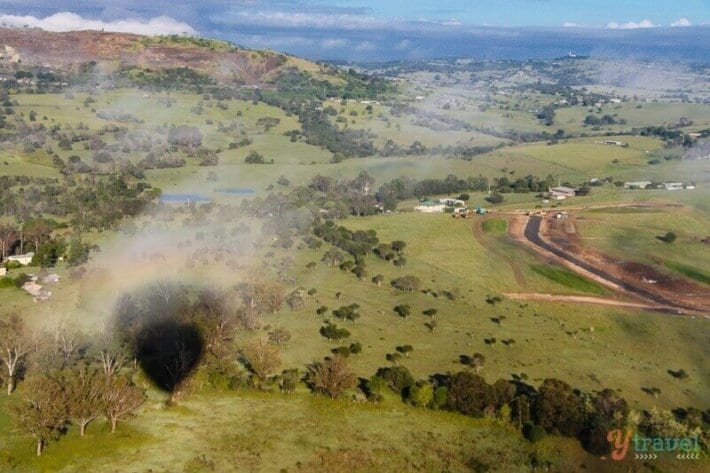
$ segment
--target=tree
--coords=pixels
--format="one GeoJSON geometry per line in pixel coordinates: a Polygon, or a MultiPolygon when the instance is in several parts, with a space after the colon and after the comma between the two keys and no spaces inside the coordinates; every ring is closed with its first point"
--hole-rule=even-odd
{"type": "Polygon", "coordinates": [[[198,295],[194,308],[196,313],[194,316],[200,327],[205,343],[205,348],[218,359],[227,358],[231,349],[231,343],[234,337],[239,321],[238,314],[225,293],[209,289],[203,289],[198,295]]]}
{"type": "Polygon", "coordinates": [[[407,304],[403,304],[395,306],[393,310],[401,317],[406,319],[411,313],[411,306],[407,304]]]}
{"type": "Polygon", "coordinates": [[[397,352],[398,352],[402,354],[407,358],[409,357],[409,353],[413,351],[414,350],[412,345],[406,344],[405,345],[397,346],[396,348],[397,352]]]}
{"type": "Polygon", "coordinates": [[[407,245],[404,241],[400,240],[396,240],[391,243],[391,248],[396,252],[400,253],[405,249],[407,245]]]}
{"type": "Polygon", "coordinates": [[[378,274],[372,278],[372,282],[376,284],[379,288],[384,280],[384,276],[382,274],[378,274]]]}
{"type": "Polygon", "coordinates": [[[0,359],[4,365],[7,375],[7,391],[8,395],[12,394],[16,384],[16,376],[29,350],[30,345],[23,319],[17,314],[13,314],[8,316],[3,316],[0,320],[0,359]]]}
{"type": "Polygon", "coordinates": [[[433,319],[437,313],[438,311],[438,310],[434,308],[429,308],[431,309],[427,309],[422,312],[423,314],[432,318],[433,319]]]}
{"type": "Polygon", "coordinates": [[[415,407],[428,407],[432,405],[434,394],[433,386],[429,382],[421,381],[410,387],[408,399],[415,407]]]}
{"type": "Polygon", "coordinates": [[[330,340],[335,340],[339,342],[344,339],[350,336],[350,332],[346,329],[340,328],[335,324],[329,323],[321,327],[319,333],[324,337],[330,340]]]}
{"type": "Polygon", "coordinates": [[[33,244],[35,248],[35,253],[39,252],[40,245],[50,236],[51,230],[50,226],[42,219],[35,219],[24,223],[22,232],[25,238],[33,244]]]}
{"type": "Polygon", "coordinates": [[[499,204],[503,202],[504,198],[502,194],[496,191],[493,191],[489,196],[485,198],[485,200],[492,204],[499,204]]]}
{"type": "Polygon", "coordinates": [[[111,426],[111,433],[115,432],[118,421],[127,418],[135,412],[145,400],[145,394],[143,390],[136,386],[127,378],[123,376],[114,376],[107,378],[105,387],[102,398],[102,410],[104,416],[111,426]]]}
{"type": "Polygon", "coordinates": [[[276,345],[283,345],[287,343],[291,338],[291,333],[287,330],[282,328],[278,328],[269,332],[268,337],[269,342],[276,345]]]}
{"type": "Polygon", "coordinates": [[[174,146],[178,146],[193,149],[202,145],[202,135],[198,127],[182,125],[171,129],[169,132],[167,140],[169,145],[174,146]]]}
{"type": "Polygon", "coordinates": [[[114,376],[130,359],[130,349],[124,340],[112,331],[104,330],[91,346],[90,350],[91,356],[99,362],[103,373],[107,376],[114,376]]]}
{"type": "Polygon", "coordinates": [[[273,313],[280,309],[285,299],[285,289],[281,284],[275,281],[267,280],[257,274],[252,274],[247,282],[240,285],[240,290],[243,299],[249,311],[260,315],[264,313],[273,313]]]}
{"type": "Polygon", "coordinates": [[[10,406],[10,413],[17,428],[36,440],[36,453],[39,457],[49,440],[58,439],[68,419],[65,398],[65,392],[61,384],[55,379],[46,374],[40,374],[29,377],[24,384],[23,395],[23,402],[10,406]]]}
{"type": "Polygon", "coordinates": [[[7,224],[0,224],[0,252],[3,261],[7,258],[9,250],[11,249],[18,237],[17,229],[11,225],[7,224]]]}
{"type": "Polygon", "coordinates": [[[535,408],[535,416],[538,424],[544,427],[546,431],[572,437],[576,437],[582,430],[584,425],[584,414],[583,403],[581,399],[568,384],[560,380],[549,378],[544,381],[539,390],[539,396],[535,408]]]}
{"type": "Polygon", "coordinates": [[[263,156],[259,153],[253,150],[252,149],[246,157],[244,161],[247,164],[265,164],[266,162],[263,156]]]}
{"type": "Polygon", "coordinates": [[[308,379],[315,391],[324,393],[334,399],[339,397],[346,391],[356,386],[357,378],[350,369],[344,357],[337,355],[333,357],[327,357],[321,362],[317,363],[310,368],[308,379]]]}
{"type": "Polygon", "coordinates": [[[495,405],[495,399],[492,391],[490,387],[481,376],[467,371],[456,373],[452,378],[448,389],[447,402],[449,409],[456,410],[464,414],[476,417],[482,417],[487,408],[495,405]]]}
{"type": "Polygon", "coordinates": [[[677,236],[674,232],[670,231],[660,238],[665,242],[668,243],[673,243],[677,240],[677,236]]]}
{"type": "Polygon", "coordinates": [[[421,286],[421,282],[419,278],[415,276],[411,275],[407,275],[395,279],[391,281],[391,285],[397,289],[404,291],[412,292],[418,290],[421,286]]]}
{"type": "Polygon", "coordinates": [[[389,367],[379,368],[376,375],[387,381],[388,386],[394,391],[401,395],[406,395],[410,387],[414,385],[415,381],[408,368],[400,366],[389,367]]]}
{"type": "Polygon", "coordinates": [[[107,383],[107,376],[101,371],[85,367],[76,367],[64,373],[61,380],[65,393],[66,406],[68,410],[68,418],[79,426],[80,436],[84,436],[87,425],[101,415],[104,401],[104,393],[107,383]]]}
{"type": "Polygon", "coordinates": [[[263,337],[259,337],[246,344],[242,350],[242,354],[250,370],[257,377],[260,382],[264,382],[268,377],[280,367],[281,361],[279,354],[279,350],[273,345],[268,343],[267,339],[263,337]]]}
{"type": "Polygon", "coordinates": [[[472,355],[469,363],[472,368],[473,366],[475,373],[479,373],[483,366],[485,362],[485,356],[478,352],[472,355]]]}
{"type": "Polygon", "coordinates": [[[80,238],[74,238],[71,242],[68,249],[66,261],[69,266],[77,266],[83,264],[87,262],[89,257],[90,246],[82,241],[80,238]]]}
{"type": "Polygon", "coordinates": [[[331,267],[337,266],[341,264],[344,260],[346,256],[344,253],[336,248],[332,248],[326,252],[325,252],[321,260],[326,263],[331,267]]]}
{"type": "Polygon", "coordinates": [[[339,307],[339,309],[333,310],[333,314],[336,318],[350,321],[354,324],[360,316],[359,311],[358,313],[359,305],[357,304],[349,304],[351,305],[339,307]]]}

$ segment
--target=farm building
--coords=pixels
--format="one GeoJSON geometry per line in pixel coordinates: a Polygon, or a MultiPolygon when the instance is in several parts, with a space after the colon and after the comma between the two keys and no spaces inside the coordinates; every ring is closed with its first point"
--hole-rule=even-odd
{"type": "Polygon", "coordinates": [[[549,194],[552,199],[558,200],[562,200],[568,197],[572,197],[576,195],[576,191],[575,189],[563,186],[549,188],[549,194]]]}
{"type": "Polygon", "coordinates": [[[625,182],[624,184],[624,188],[629,189],[645,189],[646,187],[651,185],[651,181],[636,181],[634,182],[625,182]]]}
{"type": "Polygon", "coordinates": [[[667,190],[680,190],[684,188],[684,184],[681,182],[665,182],[667,183],[663,183],[663,187],[667,190]]]}
{"type": "Polygon", "coordinates": [[[426,200],[420,202],[415,208],[416,212],[429,213],[440,213],[445,211],[446,205],[443,203],[430,200],[426,200]]]}
{"type": "Polygon", "coordinates": [[[22,265],[25,266],[30,264],[34,256],[34,252],[29,252],[23,255],[18,255],[10,256],[6,259],[9,261],[14,261],[18,262],[22,265]]]}
{"type": "Polygon", "coordinates": [[[465,206],[465,202],[462,200],[451,198],[441,198],[443,199],[439,199],[439,203],[443,203],[447,206],[456,207],[461,207],[465,206]]]}

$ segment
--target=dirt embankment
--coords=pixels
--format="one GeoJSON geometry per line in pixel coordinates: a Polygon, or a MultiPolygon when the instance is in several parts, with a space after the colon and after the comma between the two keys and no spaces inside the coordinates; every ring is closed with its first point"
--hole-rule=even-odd
{"type": "MultiPolygon", "coordinates": [[[[636,299],[645,308],[677,313],[702,314],[710,313],[710,291],[692,282],[679,277],[670,277],[649,266],[634,262],[615,260],[600,252],[583,246],[576,230],[573,219],[560,219],[538,216],[514,215],[510,217],[509,236],[547,258],[557,262],[568,268],[613,290],[620,295],[636,299]]],[[[553,296],[560,300],[574,301],[564,296],[553,296]]],[[[631,306],[621,300],[617,305],[631,306]]],[[[600,303],[597,297],[593,303],[600,303]]],[[[576,302],[585,302],[579,298],[576,302]]]]}

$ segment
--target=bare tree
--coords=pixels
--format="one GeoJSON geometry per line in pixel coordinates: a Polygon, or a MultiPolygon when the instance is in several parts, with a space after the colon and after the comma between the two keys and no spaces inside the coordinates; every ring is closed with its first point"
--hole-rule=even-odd
{"type": "Polygon", "coordinates": [[[30,344],[22,318],[16,314],[0,318],[0,359],[5,367],[7,375],[7,392],[9,396],[15,389],[17,372],[30,348],[30,344]]]}
{"type": "Polygon", "coordinates": [[[481,369],[482,369],[485,362],[485,357],[483,354],[476,352],[478,353],[474,353],[470,359],[470,366],[473,367],[475,372],[479,373],[481,369]]]}
{"type": "Polygon", "coordinates": [[[60,383],[55,379],[45,374],[40,374],[27,379],[24,399],[22,403],[10,405],[10,413],[17,428],[36,440],[36,455],[40,456],[45,446],[50,440],[58,438],[67,420],[67,414],[64,390],[60,383]]]}
{"type": "Polygon", "coordinates": [[[350,369],[344,357],[337,355],[331,358],[325,358],[323,362],[318,363],[311,367],[308,377],[310,382],[316,391],[322,392],[334,399],[340,396],[347,390],[355,386],[357,379],[353,372],[350,369]]]}
{"type": "Polygon", "coordinates": [[[126,343],[115,334],[104,330],[95,343],[91,345],[92,353],[92,357],[98,361],[101,365],[103,372],[106,376],[114,376],[123,366],[129,362],[131,357],[129,348],[126,343]]]}
{"type": "Polygon", "coordinates": [[[206,347],[215,357],[220,358],[227,356],[229,345],[233,340],[239,321],[238,314],[226,294],[210,290],[203,290],[198,296],[195,317],[200,325],[201,325],[206,347]]]}
{"type": "Polygon", "coordinates": [[[250,370],[256,375],[261,383],[270,375],[279,368],[281,364],[281,360],[279,355],[279,351],[276,347],[269,343],[265,337],[260,337],[251,341],[243,348],[242,352],[250,370]]]}
{"type": "Polygon", "coordinates": [[[132,415],[145,400],[145,394],[143,390],[131,383],[131,381],[125,377],[121,376],[114,376],[107,379],[102,398],[103,404],[103,414],[107,420],[111,425],[111,433],[115,432],[118,421],[132,415]]]}
{"type": "Polygon", "coordinates": [[[0,252],[3,260],[7,259],[7,253],[18,238],[18,234],[16,228],[8,224],[2,224],[0,227],[0,252]]]}

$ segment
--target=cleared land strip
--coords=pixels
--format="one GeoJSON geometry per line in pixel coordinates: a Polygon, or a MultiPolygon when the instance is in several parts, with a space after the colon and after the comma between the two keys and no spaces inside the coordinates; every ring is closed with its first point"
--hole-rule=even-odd
{"type": "Polygon", "coordinates": [[[676,312],[670,308],[666,308],[654,303],[646,303],[627,301],[589,296],[562,295],[535,293],[504,293],[506,297],[516,300],[531,300],[557,302],[570,302],[589,303],[613,306],[635,308],[667,312],[676,312]]]}

